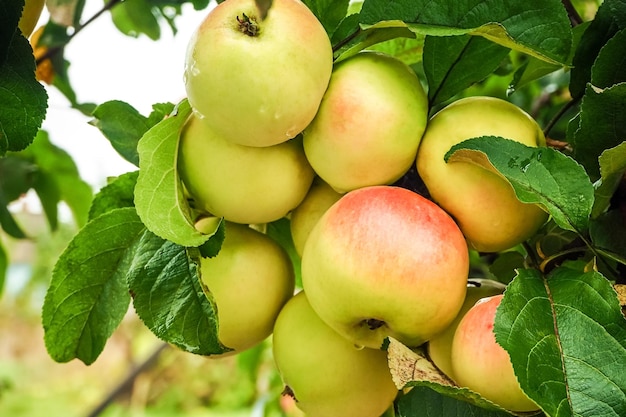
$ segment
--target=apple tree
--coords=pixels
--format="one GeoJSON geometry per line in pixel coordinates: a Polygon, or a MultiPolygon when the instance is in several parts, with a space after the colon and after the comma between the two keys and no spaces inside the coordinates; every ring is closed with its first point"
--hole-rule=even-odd
{"type": "MultiPolygon", "coordinates": [[[[191,354],[214,358],[235,354],[221,331],[245,328],[243,315],[272,297],[273,287],[249,283],[246,275],[284,265],[278,291],[289,295],[272,301],[274,309],[254,343],[269,337],[281,306],[311,282],[316,265],[333,257],[329,274],[360,264],[350,257],[367,245],[369,257],[392,271],[396,255],[384,250],[392,228],[386,214],[369,217],[373,239],[344,245],[342,253],[322,239],[322,227],[315,228],[320,244],[304,245],[307,234],[294,225],[312,228],[353,189],[375,186],[402,187],[433,201],[457,222],[467,241],[467,257],[458,260],[451,250],[442,259],[416,249],[421,265],[459,262],[465,287],[490,279],[502,293],[489,334],[506,354],[516,386],[532,407],[515,411],[462,382],[438,362],[427,340],[412,345],[387,332],[381,346],[357,346],[330,330],[333,315],[304,312],[301,320],[282,318],[275,354],[302,388],[284,388],[311,415],[363,415],[380,391],[387,416],[626,416],[626,25],[626,3],[622,0],[438,0],[365,0],[360,2],[311,0],[259,0],[189,0],[196,12],[211,15],[232,5],[235,14],[223,13],[190,40],[200,49],[188,52],[185,74],[189,97],[177,103],[155,103],[151,114],[143,115],[127,102],[79,103],[67,71],[64,47],[96,18],[111,17],[115,29],[127,34],[143,34],[158,43],[162,22],[175,29],[183,0],[107,0],[97,15],[83,16],[84,1],[46,0],[51,20],[28,37],[27,7],[36,0],[3,1],[0,16],[0,225],[4,233],[18,239],[27,237],[8,207],[31,189],[37,194],[52,231],[59,225],[58,203],[68,204],[80,229],[57,261],[42,309],[46,348],[53,361],[94,363],[130,307],[159,339],[191,354]],[[51,143],[41,125],[46,116],[47,88],[59,89],[76,111],[86,114],[120,156],[137,167],[94,191],[85,183],[68,153],[51,143]],[[387,162],[388,143],[401,134],[408,134],[409,163],[387,162]],[[332,171],[339,183],[400,166],[377,184],[357,182],[356,186],[325,184],[324,171],[332,171]],[[273,255],[231,259],[213,268],[207,264],[247,251],[247,242],[259,238],[273,255]],[[342,367],[353,361],[359,369],[376,360],[376,371],[348,373],[336,381],[326,366],[342,367]],[[338,134],[345,143],[312,154],[312,143],[338,134]],[[314,408],[304,398],[316,398],[310,386],[330,392],[314,408]],[[361,67],[347,64],[366,54],[383,57],[361,67]],[[358,141],[376,131],[382,132],[375,146],[358,141]],[[230,245],[240,227],[255,235],[230,245]],[[344,85],[350,85],[352,97],[330,98],[344,85]],[[504,244],[477,244],[484,237],[503,236],[504,244]],[[451,108],[459,111],[454,123],[440,124],[451,108]],[[465,183],[445,173],[461,166],[465,183]],[[325,186],[324,196],[309,204],[311,192],[325,186]],[[519,139],[521,117],[530,128],[526,139],[519,139]],[[379,70],[385,60],[394,60],[394,72],[379,70]],[[227,275],[224,265],[242,267],[240,274],[227,275]],[[491,107],[476,107],[487,97],[500,103],[491,107]],[[310,382],[293,369],[321,376],[310,382]],[[328,343],[315,339],[310,347],[306,340],[329,333],[328,343]],[[351,165],[354,156],[367,155],[363,165],[351,165]],[[395,124],[390,115],[411,116],[395,124]],[[382,118],[388,100],[393,111],[382,118]],[[223,206],[236,206],[236,217],[223,206]],[[285,200],[280,209],[265,209],[285,200]],[[240,47],[242,36],[252,46],[240,47]],[[470,233],[465,224],[479,224],[470,233]]],[[[380,297],[382,281],[369,287],[368,303],[397,312],[409,292],[394,287],[397,297],[380,297]]],[[[431,292],[459,313],[463,301],[444,278],[431,292]]],[[[364,330],[379,331],[389,324],[387,317],[363,317],[364,330]]],[[[339,285],[335,298],[347,309],[359,297],[339,285]]],[[[0,240],[0,285],[9,261],[0,240]]],[[[442,331],[451,324],[452,316],[426,325],[442,331]]],[[[463,351],[464,363],[480,354],[463,351]]],[[[426,306],[433,297],[409,301],[426,306]]],[[[392,319],[411,320],[408,313],[392,319]]]]}

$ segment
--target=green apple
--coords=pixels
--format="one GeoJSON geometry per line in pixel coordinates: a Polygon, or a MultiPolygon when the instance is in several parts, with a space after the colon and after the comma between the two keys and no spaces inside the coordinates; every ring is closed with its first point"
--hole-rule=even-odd
{"type": "Polygon", "coordinates": [[[421,141],[416,160],[416,165],[419,173],[433,199],[444,209],[454,217],[472,247],[481,252],[498,252],[512,247],[531,237],[547,221],[548,215],[538,205],[521,203],[517,198],[510,184],[497,174],[468,162],[445,163],[444,155],[454,145],[467,139],[483,136],[498,136],[517,141],[528,146],[545,146],[545,139],[542,131],[534,119],[517,106],[504,100],[490,97],[479,96],[461,99],[447,106],[432,117],[421,141]]]}
{"type": "MultiPolygon", "coordinates": [[[[279,245],[268,236],[245,225],[225,222],[225,238],[219,253],[214,258],[201,258],[201,279],[213,296],[217,306],[219,326],[218,338],[222,344],[235,350],[228,353],[238,353],[256,345],[268,337],[272,332],[275,320],[283,306],[294,294],[295,281],[293,267],[287,254],[279,245]]],[[[201,221],[195,226],[201,231],[203,226],[201,221]]]]}
{"type": "Polygon", "coordinates": [[[325,324],[316,314],[311,307],[304,292],[300,292],[287,302],[277,318],[273,333],[273,354],[276,365],[287,387],[286,391],[292,393],[295,398],[297,406],[309,417],[379,417],[392,403],[398,392],[392,380],[388,365],[386,351],[356,347],[325,324]]]}
{"type": "Polygon", "coordinates": [[[508,410],[520,412],[538,410],[539,408],[522,390],[515,375],[508,353],[497,343],[493,332],[496,310],[504,295],[496,295],[481,299],[467,312],[458,325],[453,339],[451,357],[454,379],[459,386],[466,387],[478,393],[485,398],[508,410]]]}
{"type": "Polygon", "coordinates": [[[391,184],[401,177],[414,163],[420,140],[426,126],[428,115],[428,101],[419,79],[411,68],[396,58],[381,53],[365,51],[340,62],[333,71],[329,85],[316,116],[304,132],[304,146],[307,157],[317,174],[337,191],[344,192],[365,186],[391,184]]]}
{"type": "Polygon", "coordinates": [[[190,104],[215,131],[228,141],[249,146],[271,146],[293,138],[303,130],[315,116],[332,72],[333,54],[329,38],[322,25],[311,11],[300,0],[274,0],[265,19],[260,18],[255,0],[227,0],[215,7],[201,24],[190,40],[187,51],[184,74],[186,90],[190,104]]]}
{"type": "Polygon", "coordinates": [[[290,228],[295,248],[298,254],[302,256],[305,243],[311,230],[319,219],[329,207],[341,198],[342,194],[337,192],[321,179],[318,176],[314,181],[305,198],[291,213],[290,222],[290,228]]]}
{"type": "Polygon", "coordinates": [[[385,185],[366,187],[349,192],[327,210],[314,227],[305,244],[301,265],[302,285],[314,310],[333,329],[355,344],[372,348],[380,348],[385,338],[391,336],[410,347],[418,346],[447,327],[456,316],[464,301],[469,267],[468,248],[462,233],[449,215],[431,201],[408,189],[385,185]]]}
{"type": "Polygon", "coordinates": [[[18,26],[24,37],[28,38],[32,33],[40,17],[43,10],[45,4],[45,0],[25,0],[25,4],[19,21],[18,26]]]}
{"type": "Polygon", "coordinates": [[[213,131],[196,116],[191,116],[181,135],[178,159],[178,172],[190,196],[196,209],[230,221],[245,224],[267,223],[284,217],[287,213],[299,205],[306,195],[313,181],[314,173],[305,156],[300,137],[271,147],[250,147],[231,143],[213,131]]]}
{"type": "Polygon", "coordinates": [[[451,357],[451,351],[454,334],[459,323],[468,310],[479,300],[483,298],[503,293],[506,287],[503,283],[489,279],[475,278],[470,278],[468,282],[466,297],[461,309],[452,323],[442,332],[436,335],[429,340],[427,345],[427,349],[429,357],[442,372],[450,378],[454,380],[454,376],[452,372],[451,357]]]}

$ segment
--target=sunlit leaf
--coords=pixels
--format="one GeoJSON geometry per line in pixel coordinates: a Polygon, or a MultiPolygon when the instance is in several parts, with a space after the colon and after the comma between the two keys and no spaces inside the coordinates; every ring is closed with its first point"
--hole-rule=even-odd
{"type": "Polygon", "coordinates": [[[595,200],[592,213],[592,217],[596,217],[605,211],[609,206],[612,197],[619,185],[623,177],[626,173],[626,141],[613,148],[608,149],[602,152],[599,158],[599,164],[601,179],[596,183],[595,200]]]}
{"type": "Polygon", "coordinates": [[[615,291],[607,280],[597,272],[584,273],[565,267],[561,267],[552,271],[546,278],[537,270],[522,270],[508,288],[497,312],[494,330],[497,342],[508,351],[516,374],[523,389],[550,416],[595,416],[618,417],[626,414],[626,375],[623,371],[623,365],[626,361],[626,318],[622,315],[615,291]]]}
{"type": "Polygon", "coordinates": [[[49,355],[57,362],[67,362],[76,358],[87,364],[93,363],[101,353],[107,340],[120,323],[128,308],[130,299],[126,285],[126,275],[130,267],[135,245],[140,235],[146,229],[133,208],[121,208],[109,212],[87,223],[72,240],[55,265],[51,282],[44,301],[42,316],[45,342],[49,355]]]}
{"type": "Polygon", "coordinates": [[[590,215],[594,197],[594,188],[582,167],[571,158],[551,148],[541,147],[529,147],[518,142],[502,138],[488,136],[467,140],[452,147],[444,157],[449,164],[459,161],[472,163],[500,174],[511,184],[518,198],[522,202],[539,204],[549,212],[560,227],[580,233],[586,230],[590,215]]]}

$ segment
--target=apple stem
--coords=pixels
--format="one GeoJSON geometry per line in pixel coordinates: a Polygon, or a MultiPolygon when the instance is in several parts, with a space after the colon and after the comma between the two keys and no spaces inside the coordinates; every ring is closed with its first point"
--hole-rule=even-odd
{"type": "Polygon", "coordinates": [[[241,19],[238,15],[236,18],[239,25],[239,30],[243,33],[249,36],[253,37],[258,36],[259,32],[259,27],[254,17],[250,17],[243,13],[241,19]]]}

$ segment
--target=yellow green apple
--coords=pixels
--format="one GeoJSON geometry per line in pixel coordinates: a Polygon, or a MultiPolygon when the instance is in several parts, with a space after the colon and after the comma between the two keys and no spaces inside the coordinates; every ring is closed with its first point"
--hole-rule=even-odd
{"type": "MultiPolygon", "coordinates": [[[[201,259],[201,279],[213,296],[217,306],[219,328],[218,337],[222,344],[233,349],[232,353],[239,353],[256,345],[267,338],[272,332],[275,320],[284,304],[293,296],[295,283],[293,267],[287,254],[279,245],[268,236],[245,225],[225,222],[225,237],[219,253],[214,257],[201,259]]],[[[203,226],[202,220],[195,226],[201,231],[203,226]]]]}
{"type": "Polygon", "coordinates": [[[462,233],[449,215],[434,203],[414,192],[403,188],[383,185],[361,188],[347,193],[327,210],[314,227],[305,244],[301,265],[302,285],[314,310],[332,328],[354,344],[372,348],[380,348],[385,338],[391,336],[410,347],[421,345],[450,324],[462,306],[465,297],[469,263],[468,248],[462,233]]]}
{"type": "Polygon", "coordinates": [[[303,252],[305,242],[313,227],[326,210],[339,199],[342,195],[336,191],[317,176],[303,201],[291,212],[290,219],[290,227],[293,240],[296,251],[301,256],[303,252]]]}
{"type": "Polygon", "coordinates": [[[467,139],[483,136],[497,136],[513,140],[532,147],[545,146],[545,138],[537,122],[520,108],[505,100],[482,96],[459,99],[441,110],[432,117],[421,141],[416,160],[417,169],[431,196],[440,206],[453,216],[472,247],[481,252],[498,252],[512,247],[532,237],[548,218],[548,214],[537,205],[523,203],[518,200],[511,185],[502,177],[493,172],[468,162],[444,162],[444,155],[454,145],[467,139]]]}
{"type": "Polygon", "coordinates": [[[293,395],[297,406],[309,417],[380,417],[392,403],[398,392],[392,380],[388,365],[386,352],[379,350],[355,347],[355,345],[339,335],[319,318],[311,307],[304,292],[298,292],[284,307],[277,318],[273,333],[273,354],[276,365],[287,387],[286,391],[293,395]]]}
{"type": "Polygon", "coordinates": [[[468,281],[466,297],[461,309],[454,320],[445,330],[431,338],[428,342],[427,347],[427,351],[430,358],[441,371],[450,378],[454,380],[451,362],[451,351],[453,338],[457,327],[462,318],[473,305],[478,301],[483,298],[503,293],[506,287],[503,283],[489,279],[479,278],[470,278],[468,281]]]}
{"type": "Polygon", "coordinates": [[[235,144],[224,139],[196,116],[192,114],[181,135],[178,159],[178,172],[192,200],[195,209],[235,222],[245,224],[267,223],[282,218],[290,211],[299,205],[306,195],[313,181],[314,173],[305,156],[300,137],[269,147],[251,147],[235,144]]]}
{"type": "Polygon", "coordinates": [[[516,377],[508,354],[496,341],[493,330],[496,311],[504,295],[496,295],[481,299],[467,312],[458,325],[452,342],[451,361],[453,370],[454,380],[459,386],[466,387],[478,393],[483,397],[508,410],[519,412],[534,411],[540,409],[522,390],[516,377]]]}
{"type": "Polygon", "coordinates": [[[333,56],[330,40],[322,25],[311,11],[300,0],[274,0],[265,19],[261,19],[255,0],[227,0],[215,7],[201,24],[190,40],[185,61],[184,77],[186,90],[190,104],[213,129],[225,139],[239,144],[251,146],[271,146],[295,137],[308,125],[315,115],[328,84],[332,70],[333,56]]]}
{"type": "Polygon", "coordinates": [[[315,118],[304,132],[304,146],[307,157],[317,174],[337,191],[344,192],[365,186],[391,184],[401,177],[413,164],[421,137],[426,126],[428,115],[428,101],[419,79],[413,70],[397,58],[376,52],[364,51],[338,63],[333,71],[328,88],[315,118]]]}

